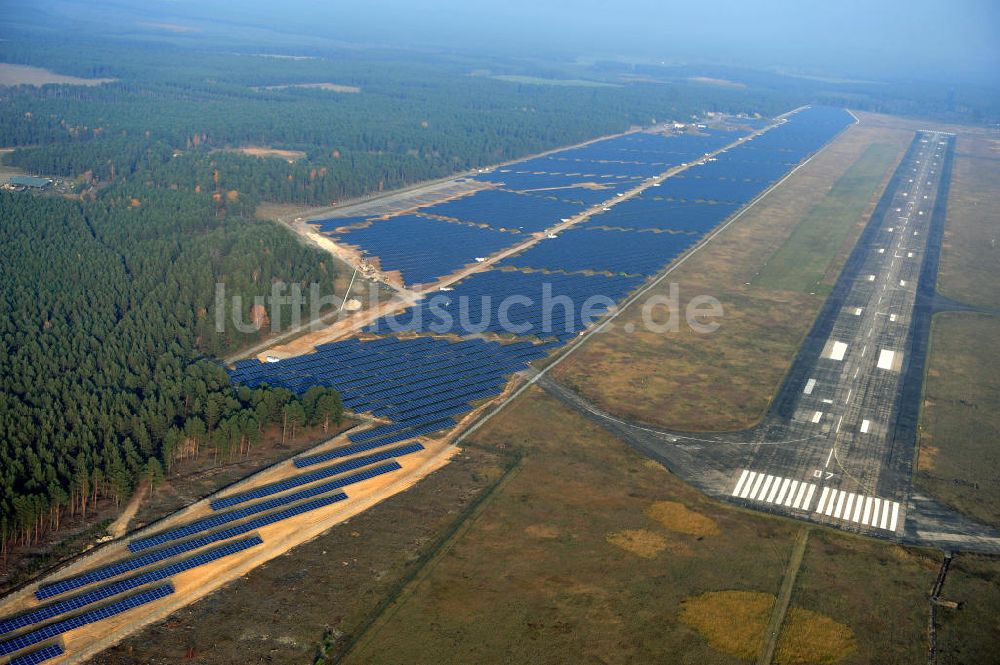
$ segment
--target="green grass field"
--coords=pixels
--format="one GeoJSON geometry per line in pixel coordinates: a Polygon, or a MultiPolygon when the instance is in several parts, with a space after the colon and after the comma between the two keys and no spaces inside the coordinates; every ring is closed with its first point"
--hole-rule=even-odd
{"type": "Polygon", "coordinates": [[[831,287],[823,281],[832,261],[845,242],[851,230],[870,207],[873,198],[888,169],[894,165],[898,152],[896,146],[884,143],[876,143],[869,146],[853,165],[836,182],[824,198],[809,211],[785,242],[769,259],[758,275],[751,281],[755,286],[777,290],[817,293],[827,293],[831,287]]]}

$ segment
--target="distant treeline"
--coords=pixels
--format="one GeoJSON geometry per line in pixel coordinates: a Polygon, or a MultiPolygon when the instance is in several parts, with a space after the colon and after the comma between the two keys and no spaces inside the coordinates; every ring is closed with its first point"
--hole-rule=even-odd
{"type": "Polygon", "coordinates": [[[773,113],[789,109],[792,100],[780,94],[639,82],[618,87],[561,87],[511,83],[469,74],[458,62],[371,54],[366,58],[292,60],[187,51],[164,46],[115,45],[111,43],[79,45],[0,42],[0,59],[54,66],[61,72],[117,78],[117,82],[95,87],[48,86],[0,89],[0,145],[25,147],[7,156],[7,162],[37,173],[71,176],[87,173],[101,183],[133,177],[150,186],[208,193],[220,188],[259,200],[322,204],[499,162],[660,120],[686,118],[706,110],[773,113]],[[301,150],[307,157],[291,164],[281,158],[260,158],[218,150],[251,145],[301,150]],[[303,88],[265,89],[270,85],[326,81],[360,87],[361,93],[339,93],[303,88]]]}

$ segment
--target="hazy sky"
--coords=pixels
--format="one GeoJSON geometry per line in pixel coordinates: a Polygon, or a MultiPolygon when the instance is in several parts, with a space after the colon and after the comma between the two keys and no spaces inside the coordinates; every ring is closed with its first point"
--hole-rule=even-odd
{"type": "Polygon", "coordinates": [[[279,0],[105,0],[97,3],[74,0],[24,0],[63,13],[71,5],[79,17],[128,23],[124,15],[192,23],[214,18],[215,28],[254,26],[339,40],[402,46],[440,46],[491,53],[621,56],[647,60],[692,61],[774,68],[855,78],[878,79],[893,78],[970,81],[1000,86],[1000,0],[708,0],[704,2],[657,0],[279,0]]]}
{"type": "Polygon", "coordinates": [[[711,0],[702,3],[643,0],[510,0],[479,2],[464,0],[367,0],[334,11],[344,27],[377,37],[380,29],[395,34],[406,32],[412,40],[468,46],[477,44],[489,48],[547,48],[585,53],[619,53],[662,59],[698,59],[730,63],[821,69],[854,76],[965,77],[972,75],[1000,80],[1000,3],[995,0],[898,0],[886,3],[875,0],[757,0],[711,0]]]}

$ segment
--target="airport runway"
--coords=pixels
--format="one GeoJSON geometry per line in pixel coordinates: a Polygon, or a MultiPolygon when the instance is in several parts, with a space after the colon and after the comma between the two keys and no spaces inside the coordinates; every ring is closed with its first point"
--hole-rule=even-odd
{"type": "Polygon", "coordinates": [[[761,445],[749,448],[731,479],[730,498],[748,505],[769,504],[782,512],[807,515],[810,519],[865,532],[900,533],[904,525],[914,448],[896,437],[896,419],[900,411],[904,371],[909,365],[918,284],[931,232],[930,223],[939,189],[945,157],[952,145],[951,136],[934,132],[918,132],[858,245],[789,376],[775,408],[783,422],[766,428],[761,445]],[[795,440],[793,444],[774,446],[766,441],[795,440]]]}
{"type": "Polygon", "coordinates": [[[877,537],[954,549],[1000,551],[1000,531],[974,523],[913,492],[911,484],[921,386],[931,314],[943,307],[935,287],[954,138],[949,134],[921,130],[903,158],[797,356],[769,412],[760,425],[744,432],[702,436],[653,428],[622,420],[601,410],[546,376],[537,382],[551,394],[621,436],[640,452],[663,462],[677,474],[706,493],[755,510],[779,514],[877,537]]]}

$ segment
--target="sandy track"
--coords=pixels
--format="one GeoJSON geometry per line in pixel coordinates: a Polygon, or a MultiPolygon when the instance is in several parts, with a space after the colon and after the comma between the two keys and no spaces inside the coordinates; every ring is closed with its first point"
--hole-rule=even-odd
{"type": "Polygon", "coordinates": [[[119,538],[127,532],[128,526],[136,514],[147,494],[149,485],[142,481],[137,489],[122,512],[114,522],[108,528],[108,534],[115,538],[119,538]]]}

